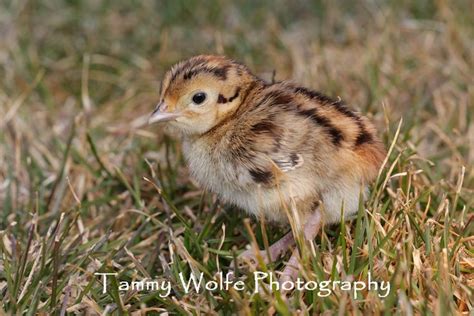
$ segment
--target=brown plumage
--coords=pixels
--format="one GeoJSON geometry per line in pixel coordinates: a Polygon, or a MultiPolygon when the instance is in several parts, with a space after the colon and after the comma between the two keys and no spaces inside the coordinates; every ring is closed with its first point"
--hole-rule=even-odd
{"type": "MultiPolygon", "coordinates": [[[[218,195],[222,200],[236,205],[252,214],[283,223],[289,221],[284,207],[294,204],[304,225],[303,230],[307,239],[313,239],[322,221],[332,223],[340,220],[342,207],[346,218],[357,212],[360,194],[366,195],[367,186],[376,176],[385,155],[384,147],[376,135],[374,127],[366,118],[351,110],[340,100],[334,100],[320,93],[288,82],[268,83],[253,75],[246,66],[221,56],[197,56],[173,66],[163,79],[160,102],[150,118],[150,122],[166,122],[171,131],[182,136],[184,153],[192,174],[201,185],[218,195]]],[[[278,256],[294,239],[286,236],[282,242],[275,245],[271,252],[271,256],[278,256]]],[[[294,278],[297,271],[288,266],[283,277],[294,278]]],[[[296,253],[289,262],[296,263],[296,253]]],[[[252,255],[247,251],[244,256],[252,255]]]]}

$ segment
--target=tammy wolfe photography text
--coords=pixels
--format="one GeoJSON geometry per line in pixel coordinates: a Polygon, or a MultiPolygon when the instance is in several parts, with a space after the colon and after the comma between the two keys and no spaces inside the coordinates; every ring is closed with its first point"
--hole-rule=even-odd
{"type": "MultiPolygon", "coordinates": [[[[264,285],[278,291],[314,291],[320,297],[326,297],[339,290],[345,292],[350,292],[355,300],[359,292],[367,290],[370,291],[376,291],[380,298],[386,298],[390,292],[391,286],[388,281],[373,281],[369,272],[366,281],[335,280],[327,280],[323,281],[307,280],[299,278],[294,281],[287,281],[280,283],[277,277],[271,272],[254,271],[253,276],[253,287],[249,287],[243,280],[235,280],[232,272],[225,273],[219,272],[216,276],[216,280],[205,280],[203,273],[196,274],[192,273],[188,276],[179,272],[179,280],[177,284],[186,294],[193,291],[199,293],[206,291],[220,291],[233,289],[237,291],[251,291],[255,293],[261,292],[264,285]]],[[[172,293],[173,285],[171,281],[163,279],[157,280],[143,279],[141,280],[131,281],[117,280],[118,288],[119,291],[129,291],[148,292],[157,291],[160,297],[168,297],[172,293]]],[[[101,276],[102,288],[103,293],[108,293],[110,289],[110,285],[109,278],[118,276],[118,273],[101,273],[99,272],[94,275],[101,276]]]]}

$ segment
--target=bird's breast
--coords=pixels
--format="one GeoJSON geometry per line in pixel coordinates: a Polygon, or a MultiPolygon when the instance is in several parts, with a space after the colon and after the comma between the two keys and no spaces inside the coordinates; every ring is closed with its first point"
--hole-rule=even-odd
{"type": "Polygon", "coordinates": [[[232,162],[225,158],[224,154],[219,152],[216,148],[198,140],[193,142],[189,141],[183,141],[183,151],[191,173],[193,177],[197,180],[199,184],[212,191],[219,193],[223,190],[228,190],[232,188],[235,190],[243,190],[244,186],[240,183],[238,170],[232,162]]]}
{"type": "Polygon", "coordinates": [[[222,201],[236,205],[251,214],[258,216],[262,214],[267,218],[274,221],[282,221],[286,220],[286,216],[282,202],[290,204],[292,199],[301,200],[316,196],[314,191],[315,187],[314,183],[311,178],[299,179],[295,179],[277,187],[268,187],[257,184],[251,177],[247,169],[236,161],[226,157],[225,153],[221,152],[219,147],[206,145],[206,143],[185,141],[183,144],[183,151],[191,174],[196,181],[207,190],[217,194],[222,201]]]}
{"type": "Polygon", "coordinates": [[[322,200],[324,205],[323,212],[327,223],[338,222],[343,211],[345,217],[357,212],[360,194],[366,191],[366,187],[357,180],[349,178],[335,182],[327,178],[314,175],[304,170],[300,171],[288,172],[287,180],[275,187],[267,187],[256,184],[248,177],[248,172],[234,161],[225,158],[225,154],[221,153],[217,147],[213,147],[197,142],[183,142],[183,149],[191,174],[201,186],[210,191],[217,194],[222,201],[233,204],[258,217],[263,215],[269,220],[279,222],[287,222],[287,215],[285,210],[294,205],[300,214],[311,211],[315,201],[322,200]]]}

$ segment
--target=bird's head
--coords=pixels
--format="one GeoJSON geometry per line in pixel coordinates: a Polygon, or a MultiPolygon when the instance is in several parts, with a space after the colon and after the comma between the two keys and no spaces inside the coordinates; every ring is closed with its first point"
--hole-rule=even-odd
{"type": "Polygon", "coordinates": [[[207,132],[238,109],[249,85],[257,79],[245,66],[225,57],[201,55],[190,58],[175,65],[167,72],[162,82],[160,100],[149,119],[149,123],[165,122],[173,129],[187,135],[199,135],[207,132]]]}

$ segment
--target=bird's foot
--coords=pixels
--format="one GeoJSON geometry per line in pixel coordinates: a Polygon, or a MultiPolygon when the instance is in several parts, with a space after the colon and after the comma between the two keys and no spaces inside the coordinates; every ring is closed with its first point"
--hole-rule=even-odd
{"type": "Polygon", "coordinates": [[[267,252],[264,250],[260,250],[256,253],[254,249],[248,249],[243,252],[237,257],[237,261],[239,265],[239,267],[243,267],[245,263],[246,264],[254,267],[258,266],[259,262],[259,257],[261,257],[261,261],[262,259],[265,264],[268,264],[273,258],[274,257],[270,254],[271,258],[269,258],[267,252]]]}
{"type": "MultiPolygon", "coordinates": [[[[295,242],[291,231],[283,237],[279,240],[270,246],[268,250],[258,250],[257,252],[253,249],[246,250],[238,256],[237,261],[240,268],[245,263],[250,264],[250,266],[257,267],[259,263],[259,256],[265,264],[272,262],[280,257],[288,248],[292,246],[295,242]]],[[[231,267],[234,268],[234,263],[232,263],[231,267]]]]}
{"type": "MultiPolygon", "coordinates": [[[[298,249],[295,249],[292,254],[292,255],[286,264],[284,270],[283,270],[279,279],[280,286],[283,287],[282,284],[289,281],[292,282],[296,281],[298,276],[299,270],[299,254],[298,249]]],[[[321,214],[318,210],[306,219],[303,231],[304,238],[306,242],[313,240],[316,236],[321,226],[321,214]]]]}
{"type": "Polygon", "coordinates": [[[296,280],[298,276],[298,251],[299,250],[295,249],[292,254],[292,255],[289,260],[286,264],[284,269],[281,274],[279,278],[280,288],[283,288],[283,284],[286,282],[292,282],[296,280]]]}

